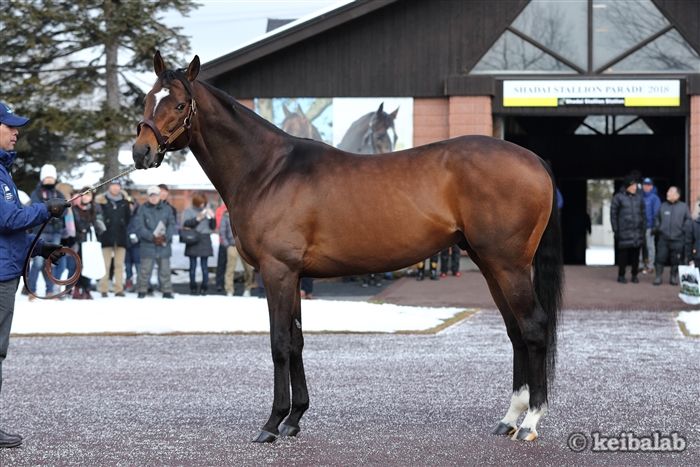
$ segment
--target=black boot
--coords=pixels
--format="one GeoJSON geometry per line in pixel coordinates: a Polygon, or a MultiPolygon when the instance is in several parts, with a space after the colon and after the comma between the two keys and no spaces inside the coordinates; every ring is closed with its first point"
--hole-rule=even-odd
{"type": "Polygon", "coordinates": [[[190,295],[198,295],[198,289],[196,285],[192,284],[190,284],[190,295]]]}
{"type": "Polygon", "coordinates": [[[438,269],[438,265],[437,256],[431,258],[430,265],[430,276],[431,280],[439,280],[439,275],[437,269],[438,269]]]}
{"type": "Polygon", "coordinates": [[[674,285],[675,286],[679,285],[678,269],[677,266],[676,267],[672,267],[670,275],[670,282],[669,280],[670,285],[674,285]]]}
{"type": "Polygon", "coordinates": [[[662,284],[662,282],[663,266],[658,264],[656,265],[655,274],[655,278],[653,282],[653,285],[658,286],[662,284]]]}
{"type": "Polygon", "coordinates": [[[203,284],[200,289],[200,295],[204,296],[207,295],[207,287],[203,284]]]}

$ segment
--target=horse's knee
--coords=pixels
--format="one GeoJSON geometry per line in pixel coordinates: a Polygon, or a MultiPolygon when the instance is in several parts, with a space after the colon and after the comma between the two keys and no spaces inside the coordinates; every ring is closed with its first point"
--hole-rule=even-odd
{"type": "Polygon", "coordinates": [[[272,360],[275,365],[285,365],[289,363],[290,357],[290,349],[289,345],[278,344],[272,346],[272,360]]]}

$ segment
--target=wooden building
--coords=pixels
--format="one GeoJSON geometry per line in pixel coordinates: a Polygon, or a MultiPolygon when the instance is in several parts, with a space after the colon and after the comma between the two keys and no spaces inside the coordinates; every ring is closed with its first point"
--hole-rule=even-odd
{"type": "Polygon", "coordinates": [[[609,0],[358,0],[303,22],[296,21],[270,33],[261,40],[204,64],[200,76],[252,108],[254,98],[307,96],[322,97],[413,97],[413,145],[419,145],[465,134],[484,134],[512,140],[551,161],[565,200],[563,215],[566,262],[582,264],[585,254],[585,218],[591,207],[588,195],[589,180],[618,180],[634,170],[655,180],[662,200],[669,185],[676,185],[694,205],[700,193],[700,2],[676,0],[639,0],[628,2],[609,0]]]}

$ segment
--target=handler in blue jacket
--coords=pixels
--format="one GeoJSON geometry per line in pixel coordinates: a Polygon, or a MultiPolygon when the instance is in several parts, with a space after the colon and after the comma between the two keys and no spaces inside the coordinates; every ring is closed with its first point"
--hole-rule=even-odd
{"type": "MultiPolygon", "coordinates": [[[[10,169],[16,157],[16,153],[13,150],[18,139],[19,129],[28,123],[29,119],[14,114],[6,104],[0,101],[0,189],[2,198],[0,200],[0,391],[2,387],[2,363],[7,354],[11,324],[13,316],[15,297],[26,256],[33,238],[26,229],[39,225],[52,217],[61,218],[65,209],[71,205],[63,199],[51,199],[46,203],[38,203],[24,208],[20,203],[17,189],[10,174],[10,169]]],[[[40,241],[34,252],[55,262],[61,257],[57,251],[61,246],[57,244],[47,243],[40,241]]],[[[22,436],[8,433],[0,429],[0,448],[12,448],[22,444],[22,436]]],[[[0,412],[0,422],[3,416],[0,412]]]]}

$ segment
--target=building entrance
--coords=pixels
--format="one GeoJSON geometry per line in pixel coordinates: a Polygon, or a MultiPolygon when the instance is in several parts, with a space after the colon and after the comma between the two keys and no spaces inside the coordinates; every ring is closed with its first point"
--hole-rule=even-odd
{"type": "Polygon", "coordinates": [[[679,186],[681,193],[687,193],[687,138],[686,117],[668,116],[600,115],[544,117],[538,116],[504,116],[504,138],[531,150],[551,163],[564,203],[561,214],[564,243],[564,261],[568,264],[586,264],[586,253],[592,222],[602,221],[598,212],[593,212],[589,195],[591,191],[590,180],[613,180],[614,190],[618,189],[624,177],[633,173],[640,177],[651,177],[656,184],[660,198],[664,201],[666,189],[671,185],[679,186]]]}

